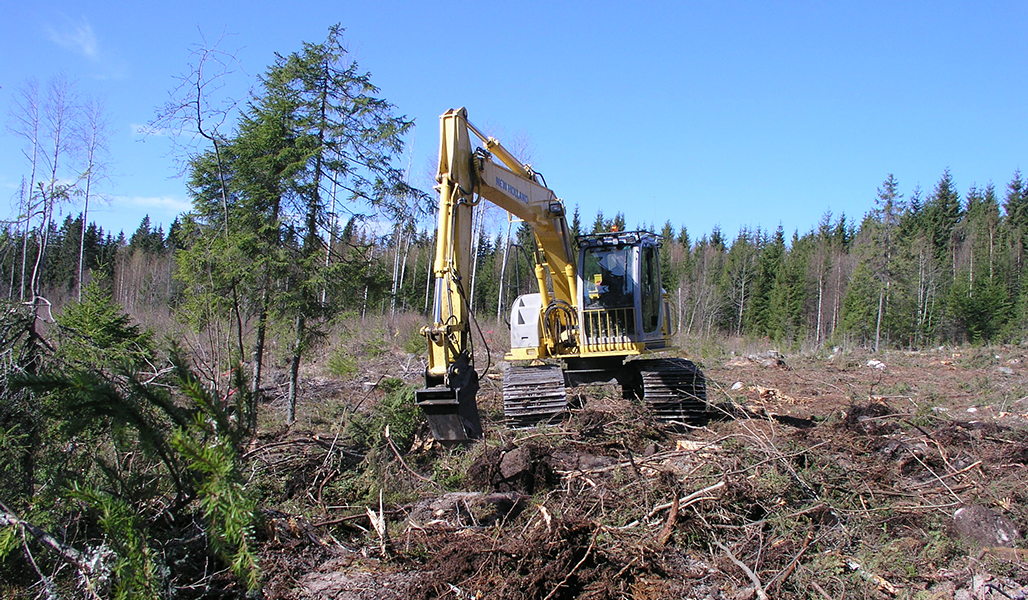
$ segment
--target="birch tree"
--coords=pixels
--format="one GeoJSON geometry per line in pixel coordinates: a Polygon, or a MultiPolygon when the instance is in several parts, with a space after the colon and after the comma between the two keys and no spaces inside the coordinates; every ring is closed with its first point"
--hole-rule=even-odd
{"type": "Polygon", "coordinates": [[[19,206],[17,220],[21,230],[21,249],[19,293],[19,301],[24,303],[27,290],[27,269],[29,236],[32,220],[37,216],[38,200],[35,190],[42,150],[42,101],[40,97],[38,80],[28,79],[21,85],[16,94],[10,115],[11,119],[8,129],[23,140],[22,154],[28,168],[28,175],[24,178],[19,195],[19,206]]]}
{"type": "Polygon", "coordinates": [[[82,172],[82,195],[83,201],[81,234],[79,244],[76,292],[77,301],[81,302],[82,298],[86,236],[89,214],[90,200],[97,200],[97,185],[106,179],[109,155],[108,144],[110,125],[103,102],[95,97],[87,100],[83,105],[82,117],[77,133],[81,150],[82,172]]]}

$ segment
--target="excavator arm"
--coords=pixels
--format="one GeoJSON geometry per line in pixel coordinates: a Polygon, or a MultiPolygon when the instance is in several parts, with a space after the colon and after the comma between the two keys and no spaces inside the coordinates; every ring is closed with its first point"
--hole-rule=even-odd
{"type": "Polygon", "coordinates": [[[436,246],[433,268],[435,283],[432,324],[421,329],[428,342],[429,353],[425,388],[417,392],[417,403],[426,411],[435,439],[458,441],[480,437],[481,432],[475,399],[478,387],[472,359],[469,296],[473,207],[484,198],[525,221],[533,229],[537,244],[536,278],[544,308],[554,300],[575,306],[575,262],[563,203],[550,189],[539,183],[532,168],[522,164],[496,140],[484,135],[468,121],[466,109],[448,110],[441,118],[439,165],[437,175],[439,199],[436,246]],[[478,137],[484,149],[473,150],[471,136],[478,137]]]}

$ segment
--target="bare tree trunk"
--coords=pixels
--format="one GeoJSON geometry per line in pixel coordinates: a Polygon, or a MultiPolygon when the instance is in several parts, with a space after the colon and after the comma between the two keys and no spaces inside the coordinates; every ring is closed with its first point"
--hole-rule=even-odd
{"type": "MultiPolygon", "coordinates": [[[[831,313],[831,317],[829,321],[827,335],[828,338],[833,338],[838,324],[839,310],[840,299],[842,295],[841,282],[837,280],[835,288],[835,293],[832,299],[831,313]]],[[[837,271],[841,271],[841,269],[837,269],[837,271]]]]}
{"type": "Polygon", "coordinates": [[[30,187],[26,203],[26,212],[24,216],[24,225],[22,237],[22,246],[21,265],[20,284],[19,301],[24,303],[26,288],[27,262],[27,252],[29,244],[29,237],[31,225],[31,220],[30,216],[32,211],[31,202],[32,193],[30,187]]]}
{"type": "Polygon", "coordinates": [[[392,279],[390,305],[390,313],[395,315],[396,301],[398,293],[398,285],[400,265],[400,247],[402,244],[402,232],[400,222],[394,223],[393,244],[393,252],[392,279]]]}
{"type": "Polygon", "coordinates": [[[957,274],[957,249],[955,241],[951,238],[950,242],[951,266],[952,271],[951,275],[952,277],[951,281],[955,281],[957,274]]]}
{"type": "Polygon", "coordinates": [[[970,248],[969,269],[969,276],[968,297],[973,297],[974,283],[974,244],[973,239],[970,245],[969,243],[970,248]]]}
{"type": "Polygon", "coordinates": [[[885,289],[880,290],[876,324],[874,347],[874,352],[878,354],[880,347],[880,337],[882,318],[884,309],[885,289]]]}
{"type": "Polygon", "coordinates": [[[405,280],[405,274],[407,267],[410,248],[413,240],[414,232],[413,227],[407,234],[403,252],[402,261],[399,279],[398,291],[402,294],[403,287],[405,280]]]}
{"type": "Polygon", "coordinates": [[[261,384],[266,331],[268,316],[268,306],[269,296],[267,283],[262,290],[260,309],[256,331],[255,340],[255,345],[253,351],[253,369],[251,390],[255,395],[259,392],[261,384]]]}
{"type": "Polygon", "coordinates": [[[989,234],[989,278],[990,284],[994,282],[994,264],[995,228],[990,225],[989,234]]]}
{"type": "Polygon", "coordinates": [[[12,129],[27,141],[29,147],[23,153],[28,162],[30,171],[27,188],[23,185],[19,218],[24,219],[24,225],[22,229],[22,246],[19,301],[24,302],[27,289],[29,236],[31,229],[31,221],[36,209],[33,203],[33,197],[35,193],[37,172],[40,158],[40,129],[42,121],[38,82],[30,79],[22,86],[15,100],[15,110],[11,113],[15,123],[12,129]]]}
{"type": "Polygon", "coordinates": [[[819,271],[817,285],[817,312],[816,323],[815,344],[819,349],[822,344],[823,312],[824,282],[824,275],[823,271],[819,271]]]}
{"type": "Polygon", "coordinates": [[[90,185],[91,181],[87,178],[83,209],[82,214],[82,223],[80,237],[77,276],[76,282],[77,292],[77,301],[81,303],[82,299],[82,285],[84,269],[84,252],[89,204],[90,185]]]}
{"type": "MultiPolygon", "coordinates": [[[[19,194],[18,224],[20,224],[20,220],[24,219],[26,223],[28,222],[27,211],[27,206],[28,202],[24,176],[21,182],[19,194]]],[[[23,233],[22,248],[22,288],[19,299],[23,301],[24,287],[25,255],[27,247],[27,227],[23,233]]],[[[13,294],[17,270],[16,265],[12,260],[8,297],[9,302],[14,300],[14,292],[13,294]]],[[[14,231],[17,232],[17,226],[14,231]]]]}
{"type": "MultiPolygon", "coordinates": [[[[331,203],[331,210],[330,215],[331,223],[329,233],[329,238],[325,253],[325,261],[324,265],[327,270],[331,263],[331,256],[335,244],[337,228],[336,203],[337,181],[333,178],[332,182],[331,203]]],[[[322,306],[327,302],[327,286],[322,288],[321,299],[322,306]]],[[[278,209],[276,207],[275,212],[276,221],[278,209]]]]}
{"type": "Polygon", "coordinates": [[[233,314],[235,318],[235,323],[237,350],[237,359],[233,359],[232,362],[241,364],[245,356],[245,352],[243,338],[243,325],[240,307],[240,300],[238,294],[237,283],[233,283],[231,288],[232,292],[233,308],[233,314]]]}
{"type": "Polygon", "coordinates": [[[482,228],[482,222],[485,204],[480,201],[473,209],[472,229],[473,233],[472,246],[471,282],[468,301],[469,308],[474,306],[477,278],[477,273],[479,254],[479,246],[481,238],[482,228]]]}
{"type": "Polygon", "coordinates": [[[366,314],[368,306],[368,302],[370,285],[370,271],[373,261],[372,261],[374,253],[373,249],[369,251],[365,277],[365,286],[363,296],[361,316],[363,322],[366,318],[366,314]]]}
{"type": "Polygon", "coordinates": [[[513,221],[508,217],[508,228],[506,234],[500,276],[498,298],[497,303],[496,318],[500,319],[503,306],[506,270],[510,245],[510,238],[513,221]]]}
{"type": "Polygon", "coordinates": [[[296,323],[296,337],[294,341],[290,365],[290,372],[288,396],[288,406],[287,423],[291,424],[295,422],[296,418],[296,409],[298,390],[298,380],[305,330],[305,319],[301,311],[297,316],[296,323]]]}
{"type": "Polygon", "coordinates": [[[30,279],[29,291],[33,304],[40,295],[39,283],[43,259],[48,245],[53,206],[55,200],[44,196],[42,218],[40,225],[40,230],[37,243],[38,247],[30,279]]]}
{"type": "Polygon", "coordinates": [[[682,324],[684,320],[684,308],[682,298],[683,287],[680,284],[677,289],[677,311],[675,327],[675,333],[678,334],[682,332],[682,324]]]}
{"type": "Polygon", "coordinates": [[[741,336],[741,332],[744,312],[746,293],[746,271],[748,270],[744,264],[744,269],[740,280],[739,301],[739,308],[737,318],[736,335],[741,336]]]}
{"type": "Polygon", "coordinates": [[[927,309],[927,290],[925,280],[926,276],[924,248],[918,250],[917,259],[917,334],[918,345],[924,345],[924,330],[925,312],[927,309]]]}
{"type": "Polygon", "coordinates": [[[50,153],[43,156],[47,163],[49,180],[42,191],[43,208],[39,247],[30,283],[30,291],[34,302],[40,294],[40,280],[43,261],[47,248],[54,211],[59,201],[68,197],[71,185],[60,183],[61,168],[65,157],[69,151],[69,130],[74,127],[75,109],[71,83],[61,77],[51,80],[44,109],[44,116],[49,135],[50,153]]]}
{"type": "Polygon", "coordinates": [[[84,200],[78,262],[78,271],[76,283],[78,301],[81,302],[84,271],[84,253],[86,232],[88,225],[89,205],[91,198],[93,183],[102,177],[103,166],[100,162],[100,154],[106,150],[107,140],[107,124],[102,103],[98,99],[93,99],[86,104],[84,118],[80,137],[84,152],[85,164],[85,181],[84,200]]]}
{"type": "Polygon", "coordinates": [[[698,294],[696,300],[693,304],[692,309],[690,312],[689,322],[687,330],[687,333],[692,334],[693,330],[696,320],[697,315],[699,312],[701,299],[698,294]]]}
{"type": "MultiPolygon", "coordinates": [[[[433,284],[434,253],[430,251],[427,262],[426,271],[426,291],[423,312],[423,314],[428,314],[433,284]]],[[[430,248],[435,249],[437,232],[433,236],[430,248]]]]}

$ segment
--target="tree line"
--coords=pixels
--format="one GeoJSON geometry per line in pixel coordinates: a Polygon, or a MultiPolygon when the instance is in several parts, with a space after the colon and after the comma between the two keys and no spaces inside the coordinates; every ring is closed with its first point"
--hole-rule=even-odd
{"type": "MultiPolygon", "coordinates": [[[[915,188],[907,199],[891,173],[877,190],[874,207],[858,222],[824,213],[815,228],[805,233],[743,228],[731,240],[717,227],[693,241],[686,226],[666,222],[660,228],[663,283],[673,305],[675,331],[691,336],[750,336],[797,347],[852,343],[872,348],[920,348],[935,344],[986,343],[1021,339],[1028,320],[1028,289],[1022,278],[1028,240],[1028,187],[1016,171],[1001,197],[993,185],[973,186],[961,197],[948,169],[928,195],[915,188]]],[[[84,250],[87,277],[98,275],[110,282],[113,297],[130,310],[185,310],[196,325],[205,322],[198,302],[206,291],[197,279],[221,269],[238,268],[238,281],[226,276],[218,294],[237,285],[244,331],[252,333],[261,305],[256,296],[264,291],[241,288],[242,273],[270,257],[240,254],[232,264],[208,249],[223,233],[220,217],[211,218],[195,213],[174,222],[166,234],[146,217],[132,236],[113,235],[92,224],[86,230],[84,250]]],[[[431,297],[434,233],[423,224],[430,210],[400,216],[384,231],[376,231],[357,215],[330,226],[328,235],[311,238],[318,248],[312,271],[323,270],[312,301],[325,311],[319,318],[327,322],[340,314],[363,315],[400,311],[427,313],[431,297]]],[[[534,242],[527,225],[514,223],[495,232],[479,221],[469,299],[479,318],[503,318],[516,295],[532,291],[531,251],[534,242]]],[[[41,286],[57,298],[74,294],[83,215],[50,225],[50,252],[43,264],[41,286]]],[[[8,225],[0,231],[0,270],[9,300],[17,297],[20,249],[29,248],[28,263],[34,262],[34,231],[26,245],[18,230],[8,225]]],[[[600,211],[590,226],[583,226],[577,206],[570,226],[575,235],[627,228],[623,213],[607,219],[600,211]]],[[[251,252],[267,248],[246,237],[251,252]]],[[[278,231],[280,240],[300,243],[278,231]]],[[[292,283],[283,277],[275,285],[292,283]]],[[[637,228],[655,230],[651,223],[637,228]]]]}
{"type": "MultiPolygon", "coordinates": [[[[1028,240],[1028,185],[1017,170],[1001,195],[991,182],[982,188],[973,183],[962,197],[948,168],[929,193],[916,186],[906,198],[895,175],[889,173],[875,194],[873,207],[859,222],[825,212],[812,230],[787,236],[781,224],[775,230],[743,227],[731,239],[718,227],[694,240],[686,226],[639,224],[636,228],[659,232],[662,239],[661,256],[663,285],[674,308],[673,328],[686,336],[745,336],[795,348],[818,348],[827,344],[863,346],[877,351],[887,348],[917,349],[936,344],[990,343],[1022,340],[1028,329],[1028,288],[1023,277],[1028,240]]],[[[473,279],[477,313],[490,315],[499,294],[512,283],[500,275],[510,255],[503,235],[491,240],[483,237],[477,251],[479,268],[473,279]]],[[[574,234],[626,229],[625,215],[619,213],[610,219],[598,212],[590,227],[584,225],[577,206],[570,225],[574,234]]],[[[531,248],[531,236],[523,224],[513,239],[518,246],[531,248]]]]}
{"type": "MultiPolygon", "coordinates": [[[[972,184],[962,198],[948,168],[927,195],[917,186],[906,199],[895,176],[889,173],[874,195],[874,207],[858,222],[826,212],[812,230],[787,237],[781,224],[775,230],[742,228],[730,241],[718,227],[694,241],[684,225],[677,229],[668,221],[660,228],[663,283],[676,309],[675,328],[688,335],[729,335],[762,338],[794,348],[841,344],[863,346],[877,351],[886,348],[922,348],[935,344],[987,343],[1022,340],[1028,328],[1028,291],[1023,276],[1028,237],[1028,190],[1020,172],[1016,170],[1001,197],[992,183],[982,187],[972,184]]],[[[598,215],[593,231],[612,225],[598,215]]]]}

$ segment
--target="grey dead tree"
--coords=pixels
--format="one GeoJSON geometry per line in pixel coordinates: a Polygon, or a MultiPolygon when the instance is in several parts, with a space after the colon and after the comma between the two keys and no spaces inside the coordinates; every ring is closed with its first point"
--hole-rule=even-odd
{"type": "MultiPolygon", "coordinates": [[[[227,168],[223,151],[231,135],[225,133],[226,124],[237,115],[238,101],[223,94],[231,76],[241,67],[234,53],[219,48],[226,35],[210,44],[203,32],[199,31],[200,41],[191,48],[187,68],[183,74],[179,75],[167,101],[157,109],[156,116],[141,131],[145,136],[167,136],[172,142],[172,153],[180,164],[181,173],[185,173],[192,159],[202,154],[209,144],[215,158],[223,216],[223,233],[227,240],[229,233],[229,202],[226,179],[227,168]]],[[[229,340],[234,330],[237,356],[241,360],[244,355],[242,316],[237,294],[233,293],[233,308],[234,324],[230,324],[229,340]]],[[[214,348],[215,354],[220,354],[220,348],[214,348]]],[[[232,342],[228,344],[230,355],[232,342]]]]}
{"type": "Polygon", "coordinates": [[[19,290],[19,301],[24,303],[26,291],[28,247],[32,220],[37,210],[35,194],[36,182],[41,152],[42,102],[40,97],[38,80],[28,79],[19,88],[15,96],[9,116],[8,130],[25,142],[22,152],[29,169],[29,174],[24,179],[19,193],[17,222],[21,229],[22,241],[19,290]]]}
{"type": "Polygon", "coordinates": [[[77,277],[77,298],[81,303],[84,269],[84,256],[90,201],[97,197],[95,186],[106,179],[109,155],[108,143],[110,132],[110,122],[103,103],[99,98],[93,97],[86,100],[82,107],[82,114],[77,133],[81,152],[82,168],[83,200],[82,225],[80,236],[77,277]]]}
{"type": "Polygon", "coordinates": [[[169,135],[184,171],[190,159],[200,153],[201,140],[213,148],[222,185],[221,190],[224,213],[224,224],[226,235],[228,231],[228,201],[225,183],[225,169],[223,152],[227,137],[223,132],[226,123],[236,112],[238,101],[231,98],[222,97],[221,92],[226,86],[229,78],[240,66],[234,54],[218,48],[224,36],[211,45],[200,30],[201,41],[191,49],[187,71],[176,78],[178,82],[169,94],[169,100],[159,107],[155,118],[143,129],[143,133],[149,135],[169,135]]]}
{"type": "Polygon", "coordinates": [[[55,212],[61,204],[69,202],[77,192],[78,178],[65,178],[64,161],[70,157],[75,148],[74,132],[79,114],[76,94],[70,81],[61,74],[49,80],[42,112],[42,121],[44,141],[40,154],[46,180],[37,182],[40,199],[40,216],[37,252],[30,282],[30,292],[35,304],[41,297],[39,285],[43,262],[49,241],[49,235],[55,212]]]}
{"type": "Polygon", "coordinates": [[[19,302],[32,302],[37,311],[48,302],[41,295],[40,285],[54,215],[77,195],[80,178],[71,160],[76,149],[74,132],[81,114],[73,83],[61,74],[49,79],[43,94],[36,80],[30,78],[20,87],[11,110],[8,129],[24,142],[23,153],[29,173],[19,195],[17,223],[22,233],[22,257],[19,302]],[[37,247],[35,255],[29,266],[29,243],[33,236],[37,247]]]}

